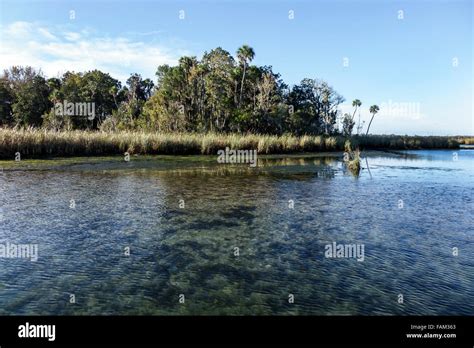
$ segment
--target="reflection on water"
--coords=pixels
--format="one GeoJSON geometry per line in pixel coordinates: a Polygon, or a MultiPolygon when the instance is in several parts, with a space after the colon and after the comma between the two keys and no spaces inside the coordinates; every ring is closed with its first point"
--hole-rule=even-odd
{"type": "Polygon", "coordinates": [[[22,259],[0,259],[0,314],[331,314],[474,314],[473,180],[474,151],[458,151],[456,160],[452,151],[411,151],[403,154],[371,153],[363,169],[358,179],[350,175],[342,163],[342,155],[273,156],[259,159],[258,167],[217,165],[214,158],[178,158],[162,157],[134,159],[127,163],[114,159],[102,160],[91,165],[80,161],[38,170],[5,170],[0,176],[1,211],[0,243],[39,243],[39,261],[33,262],[22,259]],[[365,259],[362,263],[350,258],[329,259],[324,257],[324,246],[333,242],[365,244],[365,259]],[[404,304],[397,303],[399,293],[404,296],[404,304]],[[76,304],[69,303],[71,293],[75,295],[76,304]],[[293,294],[296,302],[288,303],[289,294],[293,294]],[[185,304],[179,302],[179,294],[185,295],[185,304]],[[453,256],[453,248],[459,248],[459,256],[453,256]],[[130,247],[130,256],[125,255],[125,247],[130,247]]]}

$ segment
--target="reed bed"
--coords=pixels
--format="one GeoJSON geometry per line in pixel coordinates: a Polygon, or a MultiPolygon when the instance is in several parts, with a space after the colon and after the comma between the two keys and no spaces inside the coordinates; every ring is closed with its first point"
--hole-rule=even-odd
{"type": "MultiPolygon", "coordinates": [[[[300,137],[289,135],[278,136],[253,134],[230,134],[156,133],[133,131],[111,133],[94,131],[78,131],[62,132],[39,129],[20,129],[0,128],[0,159],[13,159],[18,151],[23,158],[63,157],[72,156],[93,156],[123,154],[127,152],[131,154],[160,154],[179,155],[216,154],[218,150],[227,147],[234,149],[257,149],[259,154],[276,154],[305,152],[344,151],[344,144],[347,139],[341,136],[313,136],[305,135],[300,137]]],[[[474,138],[465,137],[417,136],[374,135],[370,136],[355,136],[350,139],[353,146],[358,146],[361,150],[368,149],[429,149],[458,148],[461,143],[472,143],[474,138]]]]}
{"type": "Polygon", "coordinates": [[[460,144],[469,145],[474,145],[474,137],[460,137],[456,140],[458,140],[460,144]]]}

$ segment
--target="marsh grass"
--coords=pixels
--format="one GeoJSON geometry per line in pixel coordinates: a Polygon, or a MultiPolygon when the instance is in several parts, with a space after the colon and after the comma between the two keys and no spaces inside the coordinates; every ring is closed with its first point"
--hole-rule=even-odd
{"type": "MultiPolygon", "coordinates": [[[[300,137],[289,135],[276,136],[272,135],[246,134],[218,134],[210,133],[206,134],[184,133],[155,133],[132,131],[116,132],[112,133],[91,131],[80,131],[60,132],[37,129],[20,129],[0,128],[0,159],[13,159],[16,152],[27,158],[82,156],[98,156],[122,154],[126,152],[133,154],[160,154],[177,155],[216,154],[218,150],[227,147],[234,149],[257,149],[259,154],[279,154],[303,152],[344,151],[345,138],[341,136],[313,136],[305,135],[300,137]]],[[[458,148],[461,143],[470,144],[474,143],[474,138],[464,137],[442,137],[432,136],[426,137],[416,136],[375,135],[369,136],[351,137],[352,146],[362,149],[427,149],[458,148]]]]}
{"type": "Polygon", "coordinates": [[[457,140],[460,144],[469,145],[474,145],[474,137],[459,137],[457,140]]]}
{"type": "Polygon", "coordinates": [[[362,149],[438,149],[447,149],[458,148],[459,146],[467,137],[432,136],[408,136],[386,135],[372,135],[368,136],[353,137],[351,140],[354,146],[358,146],[362,149]]]}
{"type": "Polygon", "coordinates": [[[345,153],[344,160],[348,168],[354,176],[358,177],[360,172],[361,167],[360,164],[360,155],[361,153],[359,147],[355,148],[354,150],[352,149],[353,145],[352,145],[350,140],[348,139],[347,139],[344,144],[344,149],[345,153]]]}

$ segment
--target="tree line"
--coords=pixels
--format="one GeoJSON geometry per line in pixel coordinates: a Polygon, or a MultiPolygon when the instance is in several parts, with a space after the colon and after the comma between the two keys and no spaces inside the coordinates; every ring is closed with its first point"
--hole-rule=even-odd
{"type": "MultiPolygon", "coordinates": [[[[323,80],[306,78],[290,88],[270,66],[258,66],[250,64],[256,54],[251,47],[244,45],[237,50],[235,57],[220,47],[204,53],[200,61],[195,57],[182,56],[176,66],[162,65],[157,68],[156,83],[135,73],[130,75],[123,87],[120,81],[99,70],[84,72],[67,72],[61,77],[46,78],[42,73],[31,67],[14,66],[6,70],[0,78],[0,125],[22,127],[28,126],[59,130],[88,129],[111,131],[137,129],[167,132],[222,132],[274,134],[351,134],[355,125],[355,115],[362,102],[354,100],[354,114],[340,115],[339,106],[345,99],[323,80]],[[53,106],[65,101],[75,103],[95,103],[95,117],[91,119],[80,117],[58,115],[53,106]],[[341,119],[341,130],[336,124],[341,119]]],[[[358,135],[361,130],[359,113],[358,135]]]]}

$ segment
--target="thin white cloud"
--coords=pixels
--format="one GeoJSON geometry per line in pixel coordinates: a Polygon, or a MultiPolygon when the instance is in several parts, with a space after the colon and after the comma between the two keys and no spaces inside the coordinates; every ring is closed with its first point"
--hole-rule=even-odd
{"type": "Polygon", "coordinates": [[[76,32],[66,32],[63,34],[65,39],[69,41],[76,41],[80,39],[81,38],[81,34],[76,32]]]}
{"type": "Polygon", "coordinates": [[[51,33],[48,29],[44,28],[38,28],[37,30],[45,39],[54,41],[57,40],[57,37],[51,33]]]}
{"type": "Polygon", "coordinates": [[[42,70],[48,77],[57,76],[67,71],[85,71],[95,69],[99,69],[110,74],[121,81],[125,81],[131,73],[137,72],[146,77],[153,78],[157,67],[162,64],[176,64],[179,56],[187,53],[182,50],[174,50],[159,44],[134,40],[126,37],[111,37],[99,36],[88,30],[74,31],[66,30],[56,27],[46,27],[35,23],[23,22],[15,22],[9,25],[0,27],[0,66],[2,70],[14,65],[29,65],[42,70]]]}
{"type": "Polygon", "coordinates": [[[18,21],[11,24],[5,28],[3,29],[2,27],[2,34],[6,36],[8,36],[16,38],[20,38],[28,36],[28,34],[32,31],[33,27],[30,23],[22,21],[18,21]]]}

